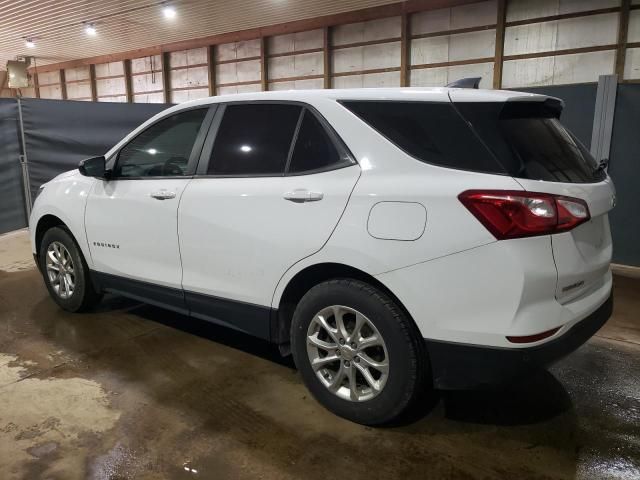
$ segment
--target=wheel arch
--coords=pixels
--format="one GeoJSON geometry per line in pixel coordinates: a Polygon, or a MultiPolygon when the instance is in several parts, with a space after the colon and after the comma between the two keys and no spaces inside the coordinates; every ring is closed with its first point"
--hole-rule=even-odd
{"type": "Polygon", "coordinates": [[[56,227],[63,227],[75,238],[71,232],[69,228],[64,221],[55,215],[51,214],[44,214],[38,221],[36,226],[35,239],[35,254],[39,256],[42,240],[46,232],[50,229],[56,227]]]}
{"type": "Polygon", "coordinates": [[[417,329],[414,319],[397,296],[383,283],[371,275],[357,268],[345,264],[328,262],[310,265],[297,272],[288,282],[277,303],[277,313],[272,330],[272,340],[278,344],[283,354],[289,354],[290,330],[294,311],[301,298],[314,286],[325,281],[338,278],[350,278],[365,282],[377,288],[389,296],[406,315],[417,329]]]}
{"type": "Polygon", "coordinates": [[[52,213],[48,213],[41,216],[36,223],[35,234],[33,234],[33,239],[36,258],[39,266],[39,258],[42,241],[46,232],[52,228],[59,227],[65,229],[72,238],[78,247],[85,260],[88,261],[87,252],[84,251],[82,244],[67,222],[66,222],[59,216],[52,213]]]}

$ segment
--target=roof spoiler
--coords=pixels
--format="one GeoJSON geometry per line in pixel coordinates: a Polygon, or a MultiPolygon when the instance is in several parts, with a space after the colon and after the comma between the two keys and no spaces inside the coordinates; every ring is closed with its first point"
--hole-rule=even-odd
{"type": "Polygon", "coordinates": [[[446,85],[446,88],[459,88],[478,89],[482,77],[471,77],[467,78],[463,78],[450,83],[446,85]]]}

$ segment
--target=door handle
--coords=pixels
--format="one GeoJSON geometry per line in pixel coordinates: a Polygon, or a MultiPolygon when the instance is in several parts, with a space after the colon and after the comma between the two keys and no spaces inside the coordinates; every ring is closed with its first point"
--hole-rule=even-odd
{"type": "Polygon", "coordinates": [[[162,200],[172,199],[176,197],[176,193],[171,191],[165,190],[160,190],[150,194],[151,197],[155,199],[162,200]]]}
{"type": "Polygon", "coordinates": [[[319,192],[315,192],[304,189],[298,189],[288,192],[286,192],[283,196],[284,199],[296,203],[301,203],[319,201],[323,199],[323,193],[319,192]]]}

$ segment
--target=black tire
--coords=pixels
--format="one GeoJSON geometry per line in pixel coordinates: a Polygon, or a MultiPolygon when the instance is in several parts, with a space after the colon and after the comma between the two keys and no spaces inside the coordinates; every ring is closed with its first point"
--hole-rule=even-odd
{"type": "Polygon", "coordinates": [[[429,365],[424,343],[414,323],[388,295],[367,283],[351,279],[337,279],[324,282],[310,289],[299,302],[293,316],[291,336],[292,351],[296,365],[306,386],[320,403],[337,415],[360,424],[375,426],[397,423],[411,410],[414,403],[422,398],[428,387],[429,365]],[[307,349],[307,337],[309,326],[318,312],[332,305],[339,305],[353,309],[365,315],[374,325],[384,340],[388,354],[389,371],[386,383],[378,395],[367,400],[353,401],[342,398],[329,390],[320,380],[312,368],[307,349]]]}
{"type": "Polygon", "coordinates": [[[95,306],[102,299],[102,294],[96,291],[90,277],[90,273],[88,267],[80,249],[71,234],[65,229],[61,227],[54,227],[45,232],[41,244],[39,254],[40,269],[42,273],[45,283],[50,295],[55,302],[66,311],[73,312],[85,311],[95,306]],[[55,242],[59,242],[66,248],[70,255],[73,262],[74,270],[75,284],[73,292],[68,298],[62,298],[55,290],[47,273],[46,257],[48,248],[55,242]]]}

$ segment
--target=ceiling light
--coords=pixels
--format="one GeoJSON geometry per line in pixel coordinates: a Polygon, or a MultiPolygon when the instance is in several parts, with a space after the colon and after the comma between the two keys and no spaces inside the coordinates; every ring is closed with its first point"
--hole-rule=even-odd
{"type": "Polygon", "coordinates": [[[95,25],[92,23],[88,23],[86,24],[85,25],[85,31],[87,35],[91,36],[95,36],[97,32],[95,25]]]}
{"type": "Polygon", "coordinates": [[[247,145],[242,145],[240,148],[241,151],[247,153],[252,151],[252,147],[247,145]]]}
{"type": "Polygon", "coordinates": [[[176,14],[176,10],[175,9],[172,5],[168,4],[164,3],[166,4],[163,4],[163,9],[162,9],[164,17],[168,19],[172,19],[175,18],[176,14]]]}
{"type": "Polygon", "coordinates": [[[35,48],[35,43],[32,38],[26,38],[25,40],[25,44],[27,48],[35,48]]]}

